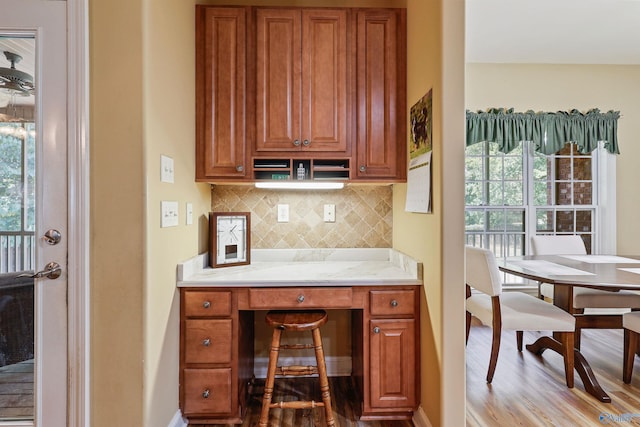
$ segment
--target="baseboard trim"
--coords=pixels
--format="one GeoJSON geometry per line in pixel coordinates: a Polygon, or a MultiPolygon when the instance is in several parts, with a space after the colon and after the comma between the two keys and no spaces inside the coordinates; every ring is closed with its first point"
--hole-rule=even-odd
{"type": "Polygon", "coordinates": [[[168,427],[187,427],[188,423],[182,416],[180,409],[178,409],[178,410],[168,425],[168,427]]]}
{"type": "MultiPolygon", "coordinates": [[[[352,372],[352,359],[348,356],[337,357],[327,356],[325,360],[328,376],[350,376],[352,372]]],[[[301,365],[308,366],[316,364],[315,357],[311,356],[307,357],[284,357],[280,356],[278,366],[289,365],[301,365]]],[[[254,375],[258,378],[266,378],[268,363],[268,357],[256,357],[254,360],[254,375]]]]}
{"type": "Polygon", "coordinates": [[[417,410],[414,413],[413,419],[412,420],[414,424],[414,426],[419,427],[432,427],[432,424],[431,424],[422,407],[423,406],[419,406],[417,410]]]}

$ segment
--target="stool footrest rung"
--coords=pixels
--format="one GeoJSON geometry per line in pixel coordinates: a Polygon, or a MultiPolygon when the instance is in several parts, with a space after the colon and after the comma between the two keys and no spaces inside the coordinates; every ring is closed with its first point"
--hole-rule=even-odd
{"type": "Polygon", "coordinates": [[[311,344],[282,344],[284,345],[280,345],[280,349],[286,349],[299,350],[308,349],[312,349],[315,347],[311,344]]]}
{"type": "Polygon", "coordinates": [[[325,406],[323,402],[309,401],[285,401],[281,402],[272,403],[268,406],[271,408],[294,409],[301,409],[321,407],[325,406]]]}
{"type": "Polygon", "coordinates": [[[290,366],[280,366],[276,368],[276,375],[295,376],[311,375],[318,374],[318,370],[316,366],[307,366],[294,365],[290,366]]]}

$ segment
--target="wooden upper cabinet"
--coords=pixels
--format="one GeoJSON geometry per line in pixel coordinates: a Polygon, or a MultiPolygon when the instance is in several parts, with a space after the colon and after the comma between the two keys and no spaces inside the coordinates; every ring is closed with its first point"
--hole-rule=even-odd
{"type": "Polygon", "coordinates": [[[355,173],[356,179],[393,180],[406,180],[406,152],[407,148],[406,129],[406,9],[360,9],[356,12],[357,38],[356,68],[357,80],[356,109],[357,123],[355,173]]]}
{"type": "Polygon", "coordinates": [[[217,178],[243,178],[247,177],[246,123],[246,64],[247,44],[246,37],[248,8],[209,7],[198,5],[196,9],[196,181],[207,181],[217,178]]]}
{"type": "Polygon", "coordinates": [[[350,115],[348,86],[349,80],[348,37],[349,9],[313,9],[257,8],[256,13],[256,86],[255,100],[256,140],[254,149],[256,153],[308,151],[349,154],[348,132],[350,115]]]}

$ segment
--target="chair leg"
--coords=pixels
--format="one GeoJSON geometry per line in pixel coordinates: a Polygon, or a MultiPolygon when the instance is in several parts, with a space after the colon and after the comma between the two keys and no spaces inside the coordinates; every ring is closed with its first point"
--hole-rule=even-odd
{"type": "Polygon", "coordinates": [[[576,324],[574,342],[574,348],[580,350],[581,340],[581,328],[576,324]]]}
{"type": "Polygon", "coordinates": [[[274,388],[275,378],[279,353],[280,341],[282,330],[278,328],[274,328],[272,338],[271,349],[270,351],[268,368],[263,397],[261,412],[259,423],[259,427],[267,427],[268,425],[270,405],[271,404],[274,388]]]}
{"type": "Polygon", "coordinates": [[[575,337],[573,332],[562,332],[558,334],[560,335],[563,346],[563,354],[565,369],[566,383],[568,388],[573,388],[574,386],[575,349],[574,347],[575,337]]]}
{"type": "Polygon", "coordinates": [[[335,427],[335,422],[333,416],[329,386],[323,349],[321,338],[321,334],[319,329],[314,329],[312,332],[319,379],[321,395],[325,410],[326,423],[328,427],[335,427]]]}
{"type": "Polygon", "coordinates": [[[635,356],[635,352],[638,347],[639,341],[639,334],[633,331],[624,328],[624,336],[623,381],[628,384],[632,382],[631,381],[635,356]]]}
{"type": "Polygon", "coordinates": [[[493,327],[493,333],[491,354],[489,366],[486,381],[491,384],[493,378],[497,362],[500,344],[501,336],[501,330],[493,327]]]}
{"type": "Polygon", "coordinates": [[[466,337],[465,346],[468,342],[469,335],[471,323],[471,317],[472,317],[471,313],[467,311],[466,314],[466,337]]]}
{"type": "Polygon", "coordinates": [[[516,331],[517,347],[518,351],[521,352],[522,352],[523,344],[523,331],[516,331]]]}
{"type": "Polygon", "coordinates": [[[538,298],[544,300],[544,297],[541,292],[541,288],[542,282],[538,282],[538,298]]]}

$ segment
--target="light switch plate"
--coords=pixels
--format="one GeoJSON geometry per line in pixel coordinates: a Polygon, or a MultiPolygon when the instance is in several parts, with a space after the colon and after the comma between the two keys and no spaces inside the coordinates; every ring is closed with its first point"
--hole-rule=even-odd
{"type": "Polygon", "coordinates": [[[161,155],[161,182],[174,183],[174,163],[173,158],[167,156],[161,155]]]}
{"type": "Polygon", "coordinates": [[[289,222],[289,205],[287,204],[278,204],[277,207],[277,222],[289,222]]]}
{"type": "Polygon", "coordinates": [[[161,228],[168,227],[177,226],[179,217],[178,212],[178,201],[161,201],[161,228]]]}
{"type": "Polygon", "coordinates": [[[324,222],[335,222],[336,217],[335,216],[335,204],[325,204],[324,207],[324,222]]]}
{"type": "Polygon", "coordinates": [[[193,207],[192,203],[186,203],[186,225],[192,225],[193,223],[193,207]]]}

